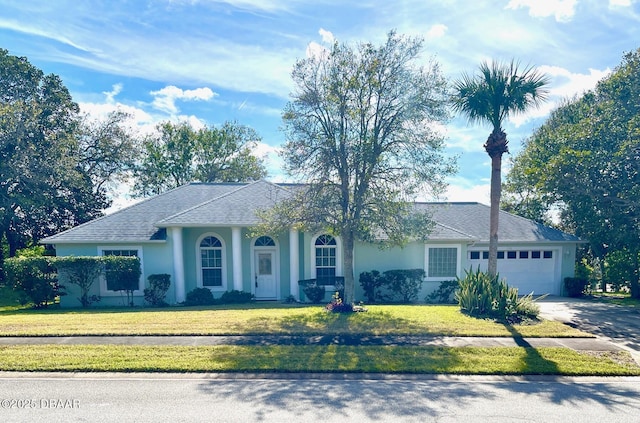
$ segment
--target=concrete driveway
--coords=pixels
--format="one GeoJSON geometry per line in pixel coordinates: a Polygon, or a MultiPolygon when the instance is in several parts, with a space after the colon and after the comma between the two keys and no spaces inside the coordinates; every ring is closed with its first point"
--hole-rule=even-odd
{"type": "Polygon", "coordinates": [[[632,353],[636,361],[640,364],[640,312],[637,308],[627,307],[590,300],[559,297],[548,297],[539,301],[542,318],[559,321],[583,331],[593,334],[620,346],[632,353]]]}

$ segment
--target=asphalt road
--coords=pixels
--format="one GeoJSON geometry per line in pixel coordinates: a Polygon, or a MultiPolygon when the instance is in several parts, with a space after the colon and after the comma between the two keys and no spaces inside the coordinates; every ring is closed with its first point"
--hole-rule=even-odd
{"type": "Polygon", "coordinates": [[[395,377],[384,379],[355,378],[347,381],[341,376],[313,378],[273,379],[246,376],[235,379],[198,375],[130,375],[102,374],[48,375],[0,375],[0,421],[5,422],[130,422],[324,422],[328,421],[363,422],[540,422],[551,423],[594,422],[637,423],[640,419],[640,378],[554,378],[544,377],[529,379],[510,377],[395,377]]]}

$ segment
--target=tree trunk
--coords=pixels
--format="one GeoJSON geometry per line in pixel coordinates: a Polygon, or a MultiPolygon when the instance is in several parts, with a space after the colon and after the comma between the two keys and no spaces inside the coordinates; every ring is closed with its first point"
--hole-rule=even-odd
{"type": "Polygon", "coordinates": [[[630,282],[630,292],[631,298],[640,299],[640,262],[639,257],[640,251],[632,251],[633,260],[634,272],[630,282]]]}
{"type": "Polygon", "coordinates": [[[498,239],[499,217],[501,190],[501,154],[497,154],[492,157],[491,167],[492,166],[491,174],[490,211],[490,223],[489,246],[488,269],[489,275],[493,277],[497,275],[497,261],[498,239]]]}
{"type": "Polygon", "coordinates": [[[342,241],[343,243],[343,265],[344,287],[344,295],[343,302],[347,304],[352,304],[355,299],[355,283],[353,263],[354,251],[354,243],[355,245],[354,234],[350,231],[345,231],[342,241]]]}

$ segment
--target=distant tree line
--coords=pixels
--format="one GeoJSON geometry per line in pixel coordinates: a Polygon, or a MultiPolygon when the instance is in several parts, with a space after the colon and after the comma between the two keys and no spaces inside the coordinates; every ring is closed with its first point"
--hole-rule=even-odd
{"type": "Polygon", "coordinates": [[[640,49],[625,55],[621,64],[607,77],[600,81],[594,89],[579,97],[567,100],[550,114],[548,120],[526,140],[523,150],[513,161],[513,166],[506,180],[503,208],[532,219],[546,223],[550,222],[550,211],[559,215],[560,228],[584,238],[589,244],[582,263],[590,272],[580,271],[598,280],[606,290],[608,284],[614,288],[627,287],[634,298],[640,297],[640,49]]]}
{"type": "Polygon", "coordinates": [[[160,123],[155,134],[144,137],[130,126],[130,115],[119,111],[112,112],[106,119],[96,120],[82,114],[59,77],[53,74],[46,75],[23,57],[12,56],[7,50],[0,50],[0,267],[6,257],[14,257],[18,250],[36,245],[42,238],[99,217],[111,203],[110,195],[118,185],[133,178],[134,191],[139,197],[156,194],[192,181],[212,182],[256,180],[265,176],[266,171],[260,158],[254,155],[251,148],[261,139],[252,129],[229,121],[219,128],[211,127],[197,130],[185,123],[160,123]]]}

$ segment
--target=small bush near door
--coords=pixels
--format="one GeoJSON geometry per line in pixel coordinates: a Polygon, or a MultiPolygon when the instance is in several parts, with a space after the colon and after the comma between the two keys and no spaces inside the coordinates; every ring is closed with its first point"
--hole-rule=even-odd
{"type": "Polygon", "coordinates": [[[223,293],[221,297],[217,302],[221,304],[240,304],[249,303],[254,300],[254,295],[248,292],[234,290],[232,291],[228,291],[223,293]]]}
{"type": "Polygon", "coordinates": [[[322,285],[311,284],[304,287],[303,291],[308,300],[312,303],[320,303],[324,299],[325,293],[325,287],[322,285]]]}
{"type": "Polygon", "coordinates": [[[192,306],[213,305],[215,301],[212,292],[207,288],[196,288],[191,291],[187,293],[186,298],[184,305],[188,306],[192,306]]]}
{"type": "Polygon", "coordinates": [[[170,286],[170,274],[153,274],[148,276],[149,288],[144,288],[144,298],[151,306],[158,307],[163,307],[168,305],[165,300],[165,297],[170,286]]]}

